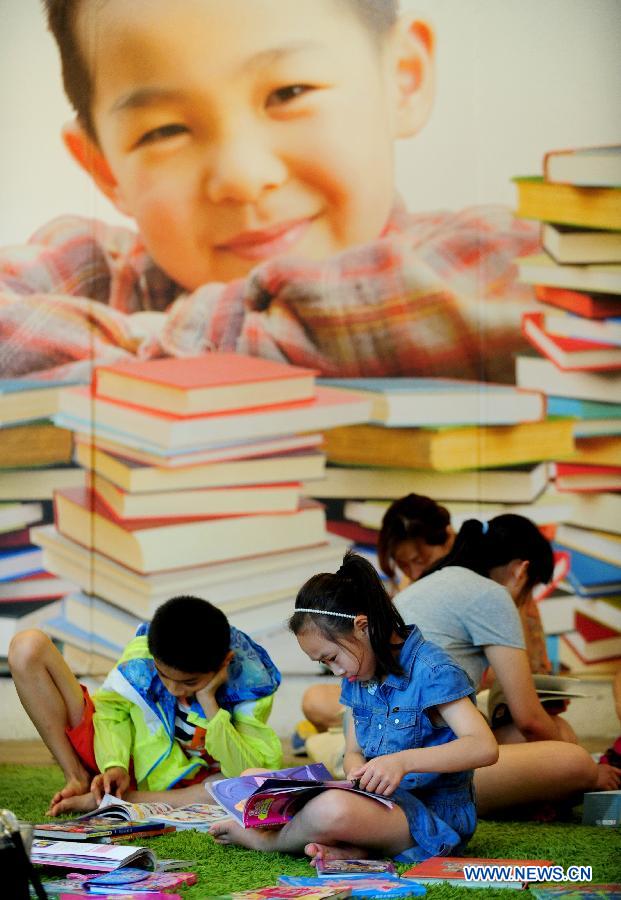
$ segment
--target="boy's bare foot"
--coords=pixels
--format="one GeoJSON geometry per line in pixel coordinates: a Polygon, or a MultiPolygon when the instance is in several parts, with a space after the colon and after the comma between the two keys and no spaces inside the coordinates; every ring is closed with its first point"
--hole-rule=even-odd
{"type": "Polygon", "coordinates": [[[55,803],[53,801],[46,814],[50,816],[57,816],[61,814],[81,812],[89,812],[96,809],[98,805],[95,795],[91,792],[86,792],[79,795],[75,795],[67,797],[55,803]]]}
{"type": "Polygon", "coordinates": [[[621,783],[621,769],[601,762],[597,767],[598,770],[595,790],[600,791],[617,790],[621,783]]]}
{"type": "MultiPolygon", "coordinates": [[[[64,787],[53,796],[50,801],[50,810],[63,801],[71,797],[83,795],[89,791],[91,781],[91,777],[84,771],[83,775],[76,775],[69,777],[64,787]]],[[[48,810],[48,815],[56,815],[48,810]]]]}
{"type": "Polygon", "coordinates": [[[211,825],[208,832],[218,844],[227,845],[232,844],[256,850],[271,850],[278,833],[260,828],[251,828],[245,829],[233,819],[226,819],[211,825]]]}
{"type": "Polygon", "coordinates": [[[305,854],[311,857],[311,865],[313,865],[317,859],[362,859],[368,857],[368,850],[352,845],[344,845],[334,846],[313,842],[306,845],[304,849],[305,854]]]}

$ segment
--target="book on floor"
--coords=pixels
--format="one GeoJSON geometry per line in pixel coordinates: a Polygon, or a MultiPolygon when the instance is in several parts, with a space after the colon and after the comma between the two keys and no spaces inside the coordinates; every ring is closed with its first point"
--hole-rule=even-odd
{"type": "Polygon", "coordinates": [[[298,431],[315,431],[340,425],[367,421],[371,402],[359,393],[324,387],[318,388],[312,399],[268,407],[239,410],[200,415],[180,416],[139,407],[95,396],[87,388],[70,388],[62,392],[56,421],[95,435],[111,438],[122,443],[129,437],[148,450],[181,451],[188,452],[204,449],[214,449],[231,443],[275,437],[298,431]]]}
{"type": "MultiPolygon", "coordinates": [[[[162,491],[167,492],[219,487],[277,483],[319,479],[323,476],[325,457],[313,447],[274,455],[246,458],[232,461],[197,463],[191,465],[171,467],[146,465],[125,456],[112,453],[96,444],[80,438],[76,443],[75,458],[80,465],[95,472],[125,491],[135,493],[162,491]]],[[[0,473],[0,492],[3,478],[0,473]]]]}
{"type": "Polygon", "coordinates": [[[129,840],[136,836],[143,838],[147,837],[158,836],[164,833],[172,833],[174,829],[161,823],[151,822],[145,822],[119,823],[99,816],[91,818],[88,822],[75,819],[59,822],[42,823],[34,826],[33,831],[33,837],[53,840],[93,842],[113,842],[113,839],[129,840]]]}
{"type": "Polygon", "coordinates": [[[143,361],[123,361],[111,366],[98,366],[95,371],[94,388],[96,394],[130,404],[181,415],[188,415],[288,403],[312,398],[316,371],[264,358],[217,351],[213,351],[198,357],[184,358],[160,358],[143,361]]]}
{"type": "Polygon", "coordinates": [[[521,386],[545,385],[547,393],[554,396],[609,403],[621,403],[621,372],[562,371],[550,360],[537,356],[527,356],[519,355],[516,359],[516,380],[521,386]]]}
{"type": "Polygon", "coordinates": [[[460,888],[483,888],[488,887],[518,889],[524,889],[531,880],[539,880],[538,876],[533,870],[542,867],[556,867],[551,860],[515,859],[492,859],[445,856],[447,857],[431,857],[402,872],[402,878],[425,884],[439,884],[445,882],[460,888]]]}
{"type": "Polygon", "coordinates": [[[336,428],[325,434],[325,453],[330,462],[348,465],[373,465],[381,467],[401,466],[405,464],[414,469],[430,469],[440,471],[501,467],[551,459],[574,452],[572,420],[548,419],[544,421],[503,426],[447,428],[443,429],[417,428],[395,428],[389,429],[374,425],[359,425],[336,428]]]}
{"type": "Polygon", "coordinates": [[[371,421],[390,427],[403,427],[445,425],[462,425],[515,424],[521,422],[541,420],[545,415],[545,396],[539,391],[523,391],[511,385],[507,385],[454,379],[402,377],[389,378],[323,379],[321,383],[344,389],[357,390],[370,397],[372,402],[370,416],[371,421]]]}
{"type": "Polygon", "coordinates": [[[311,798],[328,789],[346,790],[372,799],[390,808],[394,805],[389,799],[356,788],[351,781],[334,781],[323,764],[312,764],[278,771],[219,780],[211,783],[210,788],[215,799],[229,815],[245,828],[258,827],[279,827],[287,822],[311,798]]]}
{"type": "Polygon", "coordinates": [[[319,857],[313,862],[318,878],[333,878],[338,877],[350,879],[355,878],[364,878],[371,874],[396,874],[396,868],[393,862],[389,860],[324,858],[319,857]]]}
{"type": "Polygon", "coordinates": [[[270,515],[234,516],[223,518],[196,518],[183,520],[133,519],[120,520],[94,495],[83,489],[71,489],[55,493],[56,524],[61,534],[142,574],[206,564],[322,543],[325,539],[324,510],[319,504],[304,499],[298,511],[270,515]]]}
{"type": "Polygon", "coordinates": [[[621,294],[621,264],[599,264],[577,265],[556,263],[551,257],[544,253],[517,258],[515,262],[518,268],[520,281],[535,284],[545,284],[555,287],[588,292],[597,292],[621,294]]]}
{"type": "Polygon", "coordinates": [[[432,497],[439,502],[447,500],[507,503],[531,502],[546,488],[549,477],[549,468],[545,461],[520,466],[497,469],[479,469],[456,472],[439,472],[411,469],[329,465],[322,480],[303,483],[303,494],[317,498],[340,498],[397,499],[412,492],[432,497]]]}
{"type": "Polygon", "coordinates": [[[233,892],[228,894],[205,894],[202,900],[343,900],[354,895],[348,885],[339,885],[323,884],[314,879],[305,885],[286,886],[282,884],[233,892]]]}
{"type": "Polygon", "coordinates": [[[607,187],[595,190],[590,187],[583,187],[546,181],[541,176],[519,176],[512,179],[517,187],[518,201],[516,213],[520,217],[588,228],[621,229],[621,186],[607,187]]]}
{"type": "Polygon", "coordinates": [[[131,847],[115,844],[34,839],[32,844],[31,861],[36,864],[80,870],[97,871],[109,871],[129,865],[154,871],[156,864],[156,856],[150,849],[143,847],[131,847]]]}
{"type": "Polygon", "coordinates": [[[171,872],[157,871],[153,872],[131,866],[125,866],[111,871],[89,876],[83,876],[80,880],[69,878],[53,882],[45,882],[45,889],[50,894],[63,896],[63,891],[69,889],[65,886],[69,884],[79,897],[90,896],[122,896],[122,900],[126,898],[162,898],[162,900],[170,900],[172,889],[189,886],[197,883],[198,877],[194,872],[171,872]]]}
{"type": "Polygon", "coordinates": [[[549,151],[544,155],[543,170],[546,181],[594,187],[617,186],[621,185],[621,145],[611,145],[564,149],[549,151]]]}
{"type": "Polygon", "coordinates": [[[596,320],[619,316],[621,315],[621,296],[617,294],[595,293],[589,293],[558,287],[539,284],[535,284],[535,295],[539,301],[566,310],[584,318],[596,320]]]}
{"type": "Polygon", "coordinates": [[[68,831],[74,825],[78,827],[86,827],[95,823],[99,826],[108,827],[121,824],[174,826],[178,830],[192,829],[207,830],[213,822],[226,818],[228,814],[218,805],[206,803],[195,803],[177,807],[163,801],[153,801],[138,803],[130,803],[106,793],[96,810],[63,823],[48,823],[36,826],[37,830],[46,830],[48,825],[69,826],[68,831]]]}
{"type": "MultiPolygon", "coordinates": [[[[597,792],[586,792],[584,798],[582,824],[609,827],[618,827],[621,823],[621,789],[597,792]]],[[[621,886],[617,885],[619,895],[621,896],[621,886]]]]}
{"type": "MultiPolygon", "coordinates": [[[[405,881],[396,875],[387,874],[383,875],[370,875],[360,878],[352,879],[347,876],[324,878],[320,880],[316,877],[298,876],[279,876],[279,891],[286,887],[301,890],[312,890],[313,885],[324,885],[335,891],[349,891],[349,895],[353,898],[366,898],[366,900],[390,900],[421,895],[426,892],[424,886],[405,881]]],[[[275,897],[282,896],[275,893],[275,897]]]]}
{"type": "Polygon", "coordinates": [[[522,320],[522,332],[529,342],[546,357],[562,370],[612,370],[621,368],[621,346],[595,342],[551,333],[545,327],[546,317],[540,313],[525,313],[522,320]]]}
{"type": "Polygon", "coordinates": [[[558,263],[584,264],[593,263],[621,263],[621,232],[595,229],[583,229],[570,226],[548,223],[544,223],[542,229],[542,243],[545,250],[558,263]]]}

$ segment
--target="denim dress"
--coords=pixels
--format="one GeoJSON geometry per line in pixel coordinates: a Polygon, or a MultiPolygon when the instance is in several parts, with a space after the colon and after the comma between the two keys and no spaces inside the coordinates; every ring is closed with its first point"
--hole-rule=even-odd
{"type": "MultiPolygon", "coordinates": [[[[411,626],[398,658],[403,669],[403,675],[390,674],[382,681],[342,683],[341,702],[352,710],[358,744],[366,759],[410,749],[441,745],[457,738],[447,725],[434,725],[428,715],[430,708],[466,697],[474,698],[474,689],[466,673],[440,648],[424,639],[417,626],[411,626]]],[[[408,773],[390,798],[398,804],[406,815],[414,845],[397,858],[402,861],[418,861],[431,856],[456,855],[472,835],[476,826],[476,813],[471,770],[448,773],[408,773]]]]}

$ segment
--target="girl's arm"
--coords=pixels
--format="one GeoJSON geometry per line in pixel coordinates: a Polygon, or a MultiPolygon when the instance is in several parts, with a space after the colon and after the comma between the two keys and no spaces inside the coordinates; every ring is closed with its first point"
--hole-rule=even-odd
{"type": "Polygon", "coordinates": [[[353,773],[365,764],[366,760],[358,744],[355,732],[355,727],[353,718],[350,708],[346,707],[343,719],[343,725],[345,736],[345,750],[343,766],[347,778],[356,777],[353,773]]]}
{"type": "Polygon", "coordinates": [[[360,788],[387,796],[392,794],[405,775],[411,772],[456,772],[495,764],[498,758],[498,745],[487,723],[470,699],[462,698],[427,710],[432,717],[435,709],[456,735],[456,739],[446,744],[405,750],[372,759],[357,770],[349,773],[351,777],[360,778],[360,788]]]}
{"type": "Polygon", "coordinates": [[[536,692],[526,652],[517,648],[498,645],[485,647],[485,654],[495,672],[499,683],[504,693],[514,725],[522,734],[527,741],[548,740],[567,740],[568,736],[563,728],[563,721],[551,716],[543,708],[536,692]]]}

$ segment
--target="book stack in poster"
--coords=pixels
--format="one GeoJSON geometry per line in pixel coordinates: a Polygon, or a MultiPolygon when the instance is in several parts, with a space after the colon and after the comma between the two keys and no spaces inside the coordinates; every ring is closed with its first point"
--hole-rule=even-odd
{"type": "Polygon", "coordinates": [[[547,394],[549,414],[574,417],[575,453],[558,453],[553,466],[556,491],[572,498],[572,514],[557,534],[558,546],[569,551],[572,565],[568,581],[577,601],[572,629],[560,638],[559,661],[576,672],[610,672],[619,664],[621,634],[607,622],[593,616],[595,599],[613,601],[621,595],[621,296],[621,146],[549,152],[544,159],[542,179],[516,179],[519,198],[518,215],[542,221],[543,254],[517,260],[521,279],[534,285],[540,309],[523,315],[523,332],[533,346],[533,355],[517,359],[516,380],[521,387],[541,386],[547,394]]]}
{"type": "Polygon", "coordinates": [[[0,667],[4,670],[10,641],[17,631],[38,625],[57,611],[59,598],[74,588],[73,584],[46,571],[42,559],[42,550],[31,541],[31,526],[52,520],[51,500],[54,487],[79,485],[84,479],[84,473],[72,463],[72,436],[70,431],[56,426],[50,419],[58,408],[59,382],[34,378],[26,379],[0,379],[0,667]]]}
{"type": "Polygon", "coordinates": [[[358,394],[316,385],[314,371],[268,360],[214,352],[200,358],[134,361],[96,368],[92,386],[63,389],[55,422],[75,433],[75,458],[87,472],[87,485],[54,492],[55,524],[35,530],[47,567],[77,584],[82,591],[66,599],[49,632],[67,644],[112,660],[132,634],[137,621],[148,619],[167,598],[184,593],[197,594],[224,609],[231,623],[262,639],[272,628],[280,630],[288,617],[297,590],[313,573],[337,569],[349,542],[327,534],[323,506],[301,496],[301,482],[321,478],[324,467],[321,432],[343,422],[358,423],[368,420],[369,401],[358,394]]]}

